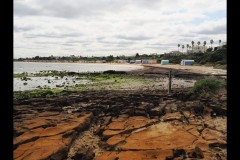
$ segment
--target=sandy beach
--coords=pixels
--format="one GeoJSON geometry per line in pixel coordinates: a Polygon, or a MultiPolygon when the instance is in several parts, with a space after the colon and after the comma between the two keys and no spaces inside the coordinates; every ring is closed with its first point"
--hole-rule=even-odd
{"type": "Polygon", "coordinates": [[[227,74],[227,70],[220,69],[216,69],[211,66],[212,67],[204,66],[185,66],[177,64],[173,65],[169,65],[153,64],[148,64],[150,65],[143,65],[146,66],[158,67],[163,68],[176,69],[183,70],[195,73],[208,74],[227,74]]]}

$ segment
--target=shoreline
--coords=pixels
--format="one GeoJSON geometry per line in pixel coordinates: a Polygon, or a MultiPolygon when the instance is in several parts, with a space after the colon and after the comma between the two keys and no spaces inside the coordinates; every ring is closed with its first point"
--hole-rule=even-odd
{"type": "Polygon", "coordinates": [[[116,65],[125,66],[123,65],[129,66],[133,66],[131,65],[138,66],[142,66],[142,64],[135,64],[121,63],[96,63],[98,62],[94,63],[89,63],[75,62],[39,62],[41,61],[33,62],[28,62],[18,61],[14,61],[14,63],[47,63],[60,64],[64,64],[62,63],[69,64],[87,64],[96,65],[96,64],[100,65],[98,64],[103,65],[116,65]]]}
{"type": "MultiPolygon", "coordinates": [[[[226,74],[227,72],[227,70],[225,69],[216,69],[212,67],[214,66],[207,66],[203,65],[197,66],[185,66],[178,64],[170,64],[166,65],[156,64],[137,64],[119,63],[90,63],[72,62],[39,62],[41,61],[33,62],[19,62],[17,61],[13,63],[38,63],[61,64],[65,63],[66,64],[83,64],[90,65],[88,64],[95,65],[108,65],[125,66],[137,66],[144,67],[141,69],[152,67],[157,68],[172,69],[183,70],[187,70],[191,72],[200,73],[212,72],[210,74],[213,72],[219,72],[221,74],[226,74]]],[[[139,69],[134,69],[137,70],[139,69]]]]}
{"type": "Polygon", "coordinates": [[[160,64],[147,64],[143,66],[148,67],[160,68],[167,69],[173,69],[182,70],[194,73],[207,74],[227,74],[227,70],[221,69],[217,69],[213,68],[213,66],[209,67],[211,66],[203,66],[205,65],[197,66],[185,66],[177,64],[162,65],[160,64]]]}

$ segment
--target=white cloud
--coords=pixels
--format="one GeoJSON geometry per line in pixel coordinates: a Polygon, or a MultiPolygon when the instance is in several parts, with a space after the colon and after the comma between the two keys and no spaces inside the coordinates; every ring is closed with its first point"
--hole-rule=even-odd
{"type": "Polygon", "coordinates": [[[46,1],[34,0],[14,0],[14,57],[18,58],[21,57],[60,55],[59,56],[75,54],[88,55],[107,55],[112,54],[120,55],[124,54],[126,55],[138,53],[144,53],[148,54],[153,52],[162,53],[176,49],[178,43],[182,44],[186,44],[192,41],[210,41],[210,39],[226,41],[226,4],[226,0],[214,0],[210,1],[204,0],[196,0],[192,1],[186,0],[113,0],[100,0],[96,1],[82,0],[70,0],[66,1],[60,0],[50,0],[46,1]]]}

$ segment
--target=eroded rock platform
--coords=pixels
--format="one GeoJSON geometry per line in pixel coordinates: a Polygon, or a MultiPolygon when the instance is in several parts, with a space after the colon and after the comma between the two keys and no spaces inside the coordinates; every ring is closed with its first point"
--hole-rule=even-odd
{"type": "Polygon", "coordinates": [[[172,93],[168,94],[164,91],[159,91],[155,90],[142,92],[138,91],[83,91],[73,95],[48,98],[39,98],[24,100],[14,106],[14,159],[19,160],[32,160],[36,159],[57,160],[88,160],[92,159],[99,160],[137,160],[142,159],[146,160],[185,159],[198,159],[213,160],[226,159],[227,132],[226,127],[226,91],[222,90],[212,97],[202,98],[190,97],[187,90],[176,90],[172,93]]]}

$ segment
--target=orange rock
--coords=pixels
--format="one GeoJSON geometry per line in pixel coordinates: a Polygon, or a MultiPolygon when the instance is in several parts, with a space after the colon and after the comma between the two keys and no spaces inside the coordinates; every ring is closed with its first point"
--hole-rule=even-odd
{"type": "Polygon", "coordinates": [[[139,149],[137,150],[142,149],[142,150],[147,149],[165,149],[163,150],[178,148],[189,145],[191,145],[196,138],[192,135],[183,129],[179,127],[180,128],[177,128],[168,123],[160,123],[149,127],[148,128],[132,134],[130,136],[125,139],[126,143],[118,145],[117,147],[122,150],[139,149]]]}
{"type": "Polygon", "coordinates": [[[163,119],[164,121],[173,120],[180,120],[182,116],[179,112],[174,112],[176,113],[167,113],[163,116],[160,118],[163,119]]]}
{"type": "Polygon", "coordinates": [[[32,129],[48,125],[49,123],[47,120],[39,118],[34,118],[36,119],[32,119],[23,121],[24,126],[23,127],[28,129],[32,129]]]}
{"type": "Polygon", "coordinates": [[[14,145],[21,144],[19,143],[24,143],[26,141],[30,141],[32,138],[32,140],[36,138],[39,138],[41,133],[44,129],[42,128],[36,128],[38,129],[34,129],[30,131],[26,132],[19,136],[14,139],[14,145]]]}
{"type": "Polygon", "coordinates": [[[50,136],[59,134],[64,133],[70,130],[80,130],[87,126],[90,122],[91,121],[89,121],[92,116],[92,112],[91,114],[87,114],[79,118],[75,119],[74,118],[74,122],[70,122],[65,124],[58,125],[54,127],[49,127],[43,130],[43,133],[42,131],[41,136],[50,136]]]}
{"type": "Polygon", "coordinates": [[[121,160],[138,160],[142,159],[147,160],[165,160],[167,156],[172,156],[172,150],[148,150],[146,151],[121,151],[120,153],[116,152],[112,152],[108,151],[103,153],[102,155],[95,158],[95,160],[116,160],[116,158],[119,158],[121,160]]]}
{"type": "Polygon", "coordinates": [[[70,119],[70,122],[65,122],[65,124],[61,124],[54,127],[49,127],[45,129],[41,128],[34,129],[30,131],[24,133],[16,138],[14,142],[16,144],[20,144],[14,151],[14,159],[19,160],[24,160],[51,159],[55,160],[63,159],[64,156],[66,156],[69,147],[76,134],[74,130],[78,131],[83,129],[90,124],[90,120],[93,115],[89,113],[74,119],[70,119]],[[26,142],[26,144],[22,143],[26,142]],[[33,141],[31,142],[28,141],[33,141]]]}
{"type": "Polygon", "coordinates": [[[103,132],[103,136],[106,137],[112,136],[120,133],[124,131],[125,130],[106,130],[103,132]]]}
{"type": "Polygon", "coordinates": [[[125,140],[125,138],[130,134],[118,134],[120,135],[116,135],[108,139],[107,142],[109,145],[115,145],[120,142],[125,140]]]}
{"type": "Polygon", "coordinates": [[[70,136],[65,138],[61,137],[63,136],[61,133],[60,135],[52,136],[48,137],[40,138],[34,142],[32,142],[25,144],[19,146],[14,152],[14,159],[19,160],[31,160],[50,159],[62,159],[64,155],[66,155],[68,149],[70,145],[73,138],[73,134],[70,136]]]}
{"type": "Polygon", "coordinates": [[[131,117],[123,121],[115,121],[113,122],[108,125],[108,129],[114,130],[118,129],[119,130],[126,130],[130,129],[137,128],[145,126],[150,123],[156,122],[158,120],[154,119],[148,119],[147,117],[141,116],[133,116],[135,117],[131,117]]]}

